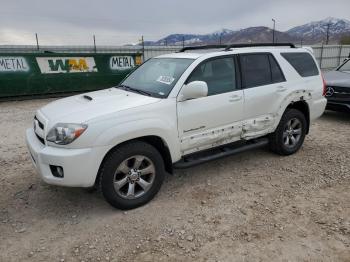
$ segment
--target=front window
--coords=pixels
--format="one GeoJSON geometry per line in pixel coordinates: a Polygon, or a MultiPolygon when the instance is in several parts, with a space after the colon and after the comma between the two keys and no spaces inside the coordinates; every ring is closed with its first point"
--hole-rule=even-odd
{"type": "Polygon", "coordinates": [[[236,85],[235,66],[233,57],[226,57],[220,58],[211,59],[199,65],[193,72],[187,82],[188,83],[195,81],[203,81],[207,83],[208,89],[208,96],[220,94],[233,91],[237,89],[236,85]]]}
{"type": "Polygon", "coordinates": [[[344,63],[344,64],[340,66],[337,70],[343,72],[350,73],[350,59],[348,60],[344,63]]]}
{"type": "Polygon", "coordinates": [[[153,96],[162,98],[167,97],[178,80],[184,72],[194,60],[193,59],[179,58],[154,58],[149,60],[143,64],[127,77],[121,84],[121,86],[129,87],[131,91],[132,90],[141,91],[147,94],[147,93],[153,96]]]}

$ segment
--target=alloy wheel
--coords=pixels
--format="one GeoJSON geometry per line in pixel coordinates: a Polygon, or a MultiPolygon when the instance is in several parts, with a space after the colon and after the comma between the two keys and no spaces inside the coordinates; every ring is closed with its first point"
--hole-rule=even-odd
{"type": "Polygon", "coordinates": [[[302,124],[300,120],[296,118],[293,118],[289,120],[285,126],[283,134],[283,141],[285,146],[289,147],[293,147],[297,145],[300,140],[302,132],[302,124]]]}
{"type": "Polygon", "coordinates": [[[119,165],[114,175],[114,188],[117,194],[121,197],[125,199],[134,199],[138,198],[142,196],[151,188],[154,181],[155,175],[155,165],[150,159],[145,156],[140,155],[136,155],[126,159],[119,165]]]}

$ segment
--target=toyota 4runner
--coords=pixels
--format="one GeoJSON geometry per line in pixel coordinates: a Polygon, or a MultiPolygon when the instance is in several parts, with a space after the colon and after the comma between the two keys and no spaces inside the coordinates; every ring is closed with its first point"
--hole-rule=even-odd
{"type": "Polygon", "coordinates": [[[310,123],[323,114],[326,104],[324,82],[311,50],[306,48],[297,48],[292,44],[258,44],[256,45],[245,45],[186,47],[176,53],[159,56],[148,60],[131,73],[116,87],[61,99],[47,105],[37,111],[34,118],[34,127],[26,130],[26,141],[34,165],[43,180],[49,184],[74,187],[100,187],[105,199],[116,208],[129,209],[143,205],[152,199],[160,189],[166,173],[172,173],[173,168],[184,168],[247,150],[268,145],[271,150],[281,155],[289,155],[298,151],[309,131],[310,123]]]}

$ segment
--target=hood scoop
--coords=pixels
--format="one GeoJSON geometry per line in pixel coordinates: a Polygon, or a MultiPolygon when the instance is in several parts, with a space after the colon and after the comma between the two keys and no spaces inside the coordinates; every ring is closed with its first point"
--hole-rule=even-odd
{"type": "Polygon", "coordinates": [[[94,99],[92,97],[87,95],[83,95],[83,98],[89,101],[92,101],[94,99]]]}

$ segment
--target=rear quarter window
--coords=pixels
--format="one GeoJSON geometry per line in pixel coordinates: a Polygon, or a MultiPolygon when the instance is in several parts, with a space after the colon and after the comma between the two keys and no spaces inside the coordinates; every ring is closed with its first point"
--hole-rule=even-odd
{"type": "Polygon", "coordinates": [[[306,52],[299,52],[295,53],[281,53],[282,57],[284,57],[291,66],[298,72],[300,76],[305,77],[314,76],[319,75],[319,72],[314,60],[310,54],[306,52]]]}

